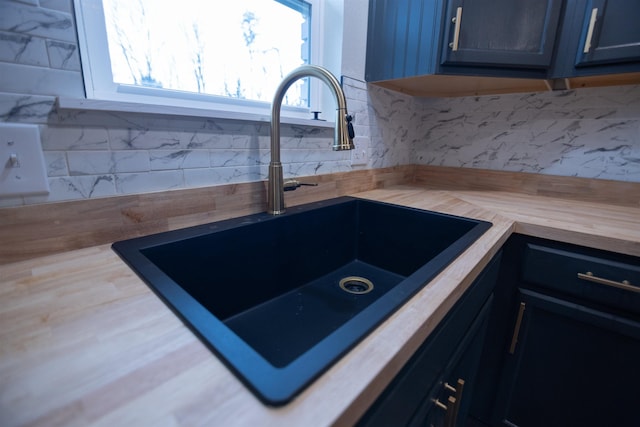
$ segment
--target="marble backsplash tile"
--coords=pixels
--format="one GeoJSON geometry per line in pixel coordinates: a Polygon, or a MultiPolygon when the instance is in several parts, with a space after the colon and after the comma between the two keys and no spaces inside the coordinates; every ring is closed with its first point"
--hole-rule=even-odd
{"type": "MultiPolygon", "coordinates": [[[[178,123],[165,119],[161,130],[152,128],[153,117],[127,114],[127,128],[105,128],[79,125],[75,126],[69,117],[62,119],[63,127],[49,123],[41,132],[50,181],[55,180],[49,200],[64,200],[118,194],[123,194],[200,186],[263,180],[267,177],[267,167],[270,160],[268,127],[261,124],[244,124],[240,126],[233,121],[216,121],[205,126],[195,119],[189,122],[181,118],[178,123]]],[[[298,176],[351,171],[349,152],[332,152],[333,130],[325,128],[303,128],[283,126],[281,154],[285,176],[298,176]]]]}
{"type": "Polygon", "coordinates": [[[416,110],[421,111],[420,122],[414,135],[416,162],[421,164],[480,168],[640,182],[640,85],[541,93],[461,98],[446,101],[423,99],[416,103],[416,110]]]}
{"type": "Polygon", "coordinates": [[[55,104],[55,97],[51,96],[42,96],[26,94],[15,94],[6,92],[4,88],[0,87],[0,121],[41,124],[47,123],[50,114],[55,104]]]}
{"type": "MultiPolygon", "coordinates": [[[[0,9],[0,30],[9,30],[14,33],[64,41],[77,44],[77,37],[74,28],[73,18],[68,7],[67,13],[43,5],[43,7],[37,7],[39,3],[35,0],[29,4],[26,2],[3,0],[0,9]]],[[[71,6],[72,0],[66,0],[66,5],[71,6]]],[[[49,0],[48,3],[56,3],[56,1],[49,0]]]]}
{"type": "Polygon", "coordinates": [[[45,40],[36,38],[26,35],[21,35],[3,31],[0,31],[0,60],[5,61],[33,65],[48,66],[48,62],[46,56],[46,44],[45,40]]]}

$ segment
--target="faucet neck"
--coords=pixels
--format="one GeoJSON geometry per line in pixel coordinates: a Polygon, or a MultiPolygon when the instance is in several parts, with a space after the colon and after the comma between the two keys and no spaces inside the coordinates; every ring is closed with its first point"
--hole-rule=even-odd
{"type": "Polygon", "coordinates": [[[346,99],[339,82],[336,77],[323,67],[312,65],[303,65],[294,70],[286,76],[284,78],[276,90],[271,108],[271,128],[270,132],[271,140],[271,162],[280,162],[280,124],[281,108],[284,96],[291,85],[299,79],[307,77],[316,77],[323,81],[330,89],[336,101],[337,107],[336,112],[336,130],[334,148],[344,135],[338,135],[339,123],[344,121],[347,114],[347,110],[346,99]]]}
{"type": "Polygon", "coordinates": [[[352,134],[349,121],[345,97],[339,82],[327,69],[313,65],[303,65],[294,70],[283,79],[276,91],[271,110],[271,127],[270,131],[271,145],[271,161],[269,166],[268,199],[268,213],[273,214],[284,213],[285,209],[284,203],[283,176],[280,154],[280,118],[281,106],[286,92],[291,85],[300,78],[309,77],[317,77],[327,85],[331,90],[337,103],[335,132],[333,150],[353,149],[352,134]]]}

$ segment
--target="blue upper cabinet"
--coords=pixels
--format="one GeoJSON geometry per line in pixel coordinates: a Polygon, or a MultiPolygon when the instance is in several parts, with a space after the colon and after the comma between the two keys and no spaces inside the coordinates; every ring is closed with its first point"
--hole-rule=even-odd
{"type": "Polygon", "coordinates": [[[629,60],[640,61],[640,1],[618,0],[596,0],[590,2],[586,10],[581,37],[584,42],[579,46],[581,49],[578,55],[577,66],[587,66],[592,65],[623,62],[629,60]]]}
{"type": "Polygon", "coordinates": [[[525,68],[547,70],[551,64],[554,48],[554,44],[562,9],[562,0],[449,0],[446,9],[444,34],[441,59],[441,71],[456,73],[456,66],[471,66],[521,69],[525,68]]]}
{"type": "Polygon", "coordinates": [[[557,87],[580,80],[582,85],[606,85],[609,78],[599,78],[586,83],[585,77],[626,73],[626,80],[617,83],[640,83],[640,0],[370,0],[366,71],[365,80],[379,82],[384,86],[417,94],[437,93],[443,84],[455,89],[448,93],[463,94],[464,88],[456,92],[456,88],[467,87],[474,93],[496,93],[510,91],[502,84],[509,84],[518,91],[521,82],[547,88],[545,81],[557,87]],[[477,79],[459,79],[455,76],[467,75],[477,79]]]}
{"type": "Polygon", "coordinates": [[[440,39],[442,14],[442,0],[427,1],[423,0],[370,0],[367,48],[367,60],[365,74],[366,81],[376,81],[430,74],[435,72],[437,48],[440,39]]]}
{"type": "Polygon", "coordinates": [[[566,23],[563,27],[555,63],[552,73],[553,77],[568,77],[640,71],[640,0],[567,0],[566,23]]]}

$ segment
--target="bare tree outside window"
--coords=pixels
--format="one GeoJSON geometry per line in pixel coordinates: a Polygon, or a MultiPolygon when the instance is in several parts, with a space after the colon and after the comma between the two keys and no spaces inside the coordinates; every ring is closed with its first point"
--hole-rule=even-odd
{"type": "Polygon", "coordinates": [[[192,23],[191,27],[193,40],[193,44],[190,43],[189,46],[194,46],[194,50],[192,58],[193,70],[197,85],[197,93],[206,93],[205,79],[204,74],[204,41],[202,38],[198,23],[192,23]]]}
{"type": "MultiPolygon", "coordinates": [[[[224,2],[205,0],[103,0],[112,72],[115,83],[262,101],[270,101],[277,86],[287,72],[304,63],[309,56],[302,51],[308,48],[309,35],[302,32],[309,27],[310,10],[305,14],[274,0],[237,0],[224,2]]],[[[308,106],[308,96],[304,82],[298,82],[289,89],[285,103],[295,106],[308,106]]]]}

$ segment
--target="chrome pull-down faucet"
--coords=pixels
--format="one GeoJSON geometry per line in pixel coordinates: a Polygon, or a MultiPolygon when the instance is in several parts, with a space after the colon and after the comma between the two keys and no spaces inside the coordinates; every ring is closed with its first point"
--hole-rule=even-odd
{"type": "Polygon", "coordinates": [[[283,170],[280,158],[280,111],[284,96],[288,88],[298,79],[306,77],[316,77],[323,81],[331,90],[337,102],[336,121],[333,149],[335,151],[350,150],[354,149],[353,139],[354,135],[353,127],[351,123],[352,117],[347,113],[346,98],[338,80],[325,68],[313,65],[304,65],[294,70],[283,79],[276,91],[272,105],[271,116],[271,159],[269,167],[269,173],[267,197],[267,213],[275,215],[285,213],[284,194],[283,170]]]}

